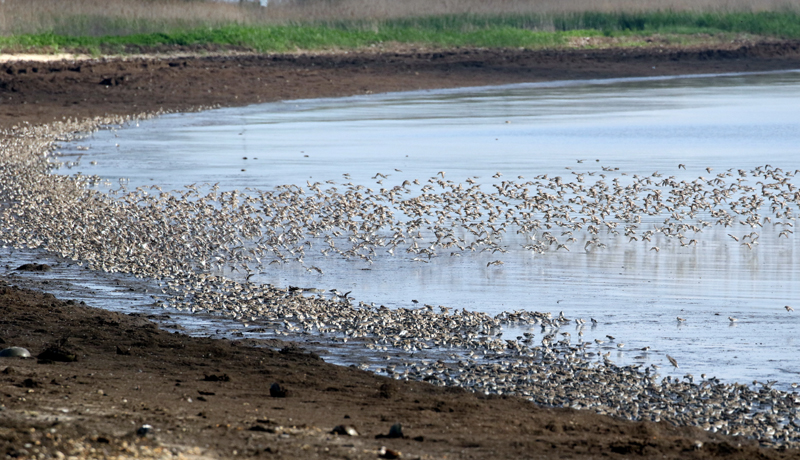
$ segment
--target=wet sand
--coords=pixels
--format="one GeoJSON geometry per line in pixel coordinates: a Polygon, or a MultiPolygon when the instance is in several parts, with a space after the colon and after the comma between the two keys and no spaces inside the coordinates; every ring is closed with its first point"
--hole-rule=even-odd
{"type": "MultiPolygon", "coordinates": [[[[629,422],[584,411],[543,408],[516,398],[486,397],[417,382],[398,382],[354,369],[333,366],[286,343],[211,340],[166,333],[145,318],[97,310],[32,291],[3,287],[0,292],[3,315],[0,336],[6,346],[25,346],[37,355],[53,344],[78,361],[10,360],[0,361],[3,417],[0,423],[0,447],[7,456],[34,456],[34,449],[101,457],[137,454],[164,457],[177,454],[223,458],[260,455],[269,458],[378,458],[381,446],[402,452],[403,458],[755,458],[796,458],[800,452],[759,448],[757,441],[722,436],[666,423],[629,422]],[[329,434],[337,424],[353,425],[362,435],[356,438],[329,434]],[[395,422],[403,424],[404,439],[381,439],[395,422]],[[271,397],[270,386],[277,382],[290,390],[287,398],[271,397]],[[145,423],[154,427],[144,438],[134,434],[145,423]]],[[[251,56],[56,63],[5,64],[0,67],[0,126],[5,128],[26,121],[35,125],[62,118],[194,109],[199,106],[247,104],[260,101],[333,96],[400,90],[552,80],[800,68],[800,51],[796,42],[720,50],[690,50],[512,51],[462,50],[446,53],[297,56],[251,56]]]]}

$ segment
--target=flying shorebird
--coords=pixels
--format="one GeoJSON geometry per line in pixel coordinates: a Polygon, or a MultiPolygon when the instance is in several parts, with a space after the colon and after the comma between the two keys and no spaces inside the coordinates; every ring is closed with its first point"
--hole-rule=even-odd
{"type": "Polygon", "coordinates": [[[787,312],[792,312],[795,310],[792,307],[787,305],[787,306],[783,307],[785,308],[787,312]]]}
{"type": "Polygon", "coordinates": [[[675,359],[668,355],[666,355],[667,358],[672,365],[676,368],[678,368],[679,367],[677,362],[675,359]]]}

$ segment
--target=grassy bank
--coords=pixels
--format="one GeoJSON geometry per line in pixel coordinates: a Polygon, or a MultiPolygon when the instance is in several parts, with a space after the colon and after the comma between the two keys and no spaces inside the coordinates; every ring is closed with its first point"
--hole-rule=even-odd
{"type": "Polygon", "coordinates": [[[514,14],[448,14],[432,16],[377,19],[294,21],[276,24],[217,23],[200,25],[185,22],[79,16],[61,19],[50,31],[0,36],[0,49],[83,50],[93,52],[123,50],[129,45],[145,47],[170,46],[234,46],[260,51],[277,51],[361,48],[383,43],[412,44],[447,47],[461,46],[531,48],[567,46],[572,37],[630,37],[703,35],[710,36],[750,35],[788,39],[800,39],[800,13],[794,10],[757,12],[683,11],[615,12],[518,13],[514,14]],[[142,29],[160,30],[144,33],[128,33],[142,29]]]}

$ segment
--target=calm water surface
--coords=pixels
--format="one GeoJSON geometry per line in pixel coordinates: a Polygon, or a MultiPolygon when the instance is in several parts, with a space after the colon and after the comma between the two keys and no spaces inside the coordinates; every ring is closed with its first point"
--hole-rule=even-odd
{"type": "MultiPolygon", "coordinates": [[[[156,184],[174,190],[192,183],[219,183],[224,189],[272,189],[277,185],[331,180],[387,189],[408,179],[424,181],[441,171],[458,183],[474,176],[488,193],[498,171],[504,179],[549,174],[573,180],[573,172],[601,171],[600,167],[619,168],[616,174],[662,175],[691,180],[730,168],[750,169],[767,163],[787,171],[800,169],[800,72],[772,74],[534,84],[278,103],[166,116],[114,131],[102,131],[80,142],[89,151],[64,146],[65,161],[81,154],[80,165],[60,172],[101,175],[117,188],[121,177],[128,188],[156,184]],[[388,175],[381,185],[373,178],[378,172],[388,175]]],[[[604,251],[562,251],[533,255],[512,244],[502,266],[487,268],[486,263],[498,257],[475,253],[458,258],[444,256],[424,265],[410,260],[412,256],[379,254],[373,265],[309,255],[305,263],[323,268],[324,276],[293,265],[269,267],[257,282],[350,290],[357,300],[399,307],[418,302],[497,313],[507,310],[563,311],[568,318],[597,318],[599,325],[584,328],[584,341],[614,335],[626,348],[600,348],[616,362],[659,364],[663,374],[705,373],[731,381],[778,380],[783,384],[800,381],[796,338],[800,316],[785,312],[783,305],[800,306],[799,244],[796,236],[777,239],[778,230],[763,229],[759,246],[753,252],[731,243],[723,227],[704,231],[699,245],[687,248],[661,240],[661,252],[649,251],[649,245],[629,244],[623,236],[611,237],[604,251]],[[675,356],[682,368],[673,371],[664,356],[675,356]],[[637,350],[650,345],[647,354],[637,350]]]]}

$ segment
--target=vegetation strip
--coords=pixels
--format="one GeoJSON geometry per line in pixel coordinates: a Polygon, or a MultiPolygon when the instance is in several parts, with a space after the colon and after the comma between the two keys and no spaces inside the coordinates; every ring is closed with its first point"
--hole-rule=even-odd
{"type": "Polygon", "coordinates": [[[119,18],[110,26],[108,18],[64,18],[62,24],[49,31],[0,37],[0,50],[36,49],[57,50],[84,50],[98,53],[112,49],[123,51],[128,46],[154,47],[159,46],[202,46],[207,45],[241,47],[262,52],[325,49],[352,49],[387,43],[414,44],[445,47],[462,46],[497,48],[535,48],[568,46],[572,37],[644,37],[656,35],[696,35],[721,36],[745,34],[786,39],[800,39],[800,13],[792,11],[780,12],[687,12],[657,11],[636,13],[609,13],[591,12],[558,14],[475,15],[465,14],[381,20],[332,21],[271,25],[248,25],[232,24],[186,27],[176,23],[151,24],[127,23],[119,18]],[[146,30],[150,32],[119,35],[92,35],[91,30],[146,30]]]}

